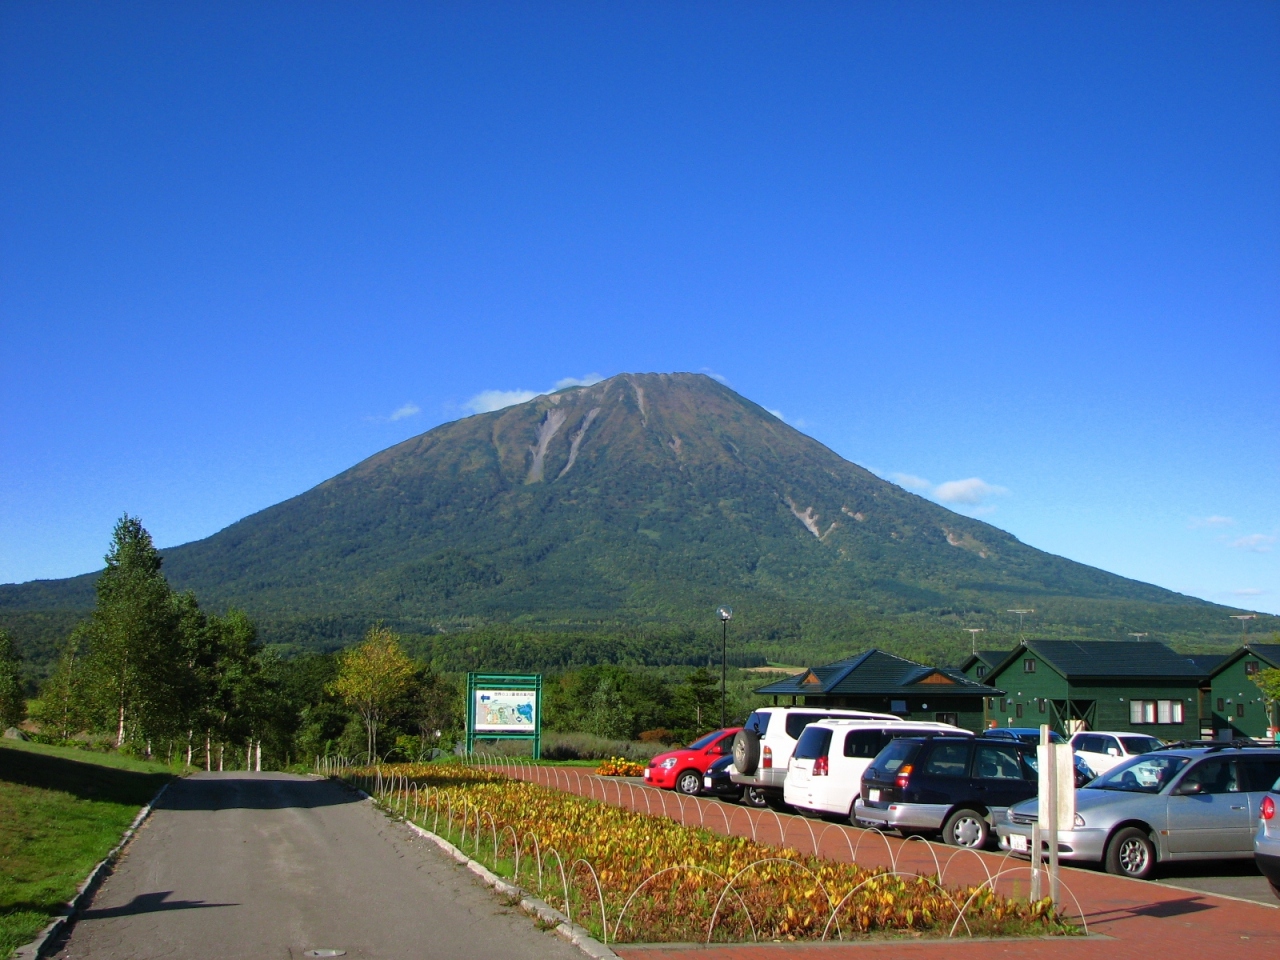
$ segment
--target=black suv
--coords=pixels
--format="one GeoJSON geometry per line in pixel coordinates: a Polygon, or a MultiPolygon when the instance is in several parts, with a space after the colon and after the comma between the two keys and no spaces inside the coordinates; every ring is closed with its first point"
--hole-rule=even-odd
{"type": "Polygon", "coordinates": [[[1034,797],[1038,791],[1035,744],[985,738],[933,737],[897,739],[883,748],[863,774],[860,797],[855,801],[854,819],[863,825],[897,829],[904,833],[941,831],[945,843],[979,849],[987,846],[994,819],[1015,803],[1034,797]]]}

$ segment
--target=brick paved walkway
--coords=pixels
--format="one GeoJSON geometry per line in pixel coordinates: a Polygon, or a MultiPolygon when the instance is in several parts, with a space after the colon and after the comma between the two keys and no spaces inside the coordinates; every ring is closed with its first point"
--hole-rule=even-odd
{"type": "MultiPolygon", "coordinates": [[[[1133,957],[1136,951],[1159,960],[1280,958],[1280,908],[1115,877],[1095,870],[1064,868],[1064,913],[1083,916],[1092,937],[1012,941],[899,941],[851,944],[769,944],[726,946],[619,946],[616,953],[630,960],[836,960],[857,957],[891,960],[986,960],[1007,956],[1038,960],[1133,957]]],[[[876,832],[702,798],[688,798],[632,780],[604,778],[570,768],[512,764],[506,772],[548,786],[726,834],[743,836],[831,859],[924,874],[940,874],[945,886],[977,885],[993,877],[999,892],[1026,897],[1031,873],[1025,860],[884,836],[876,832]]]]}

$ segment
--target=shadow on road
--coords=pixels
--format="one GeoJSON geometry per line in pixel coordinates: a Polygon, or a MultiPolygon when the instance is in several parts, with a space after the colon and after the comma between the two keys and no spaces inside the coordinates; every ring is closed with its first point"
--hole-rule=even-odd
{"type": "Polygon", "coordinates": [[[259,810],[326,807],[359,802],[358,794],[331,781],[310,779],[282,774],[241,773],[201,773],[175,782],[157,804],[158,808],[179,811],[250,809],[259,810]]]}
{"type": "Polygon", "coordinates": [[[208,903],[197,900],[167,900],[173,891],[162,891],[137,895],[129,903],[109,908],[91,908],[80,913],[78,920],[104,919],[175,910],[202,909],[235,906],[241,905],[236,903],[208,903]]]}

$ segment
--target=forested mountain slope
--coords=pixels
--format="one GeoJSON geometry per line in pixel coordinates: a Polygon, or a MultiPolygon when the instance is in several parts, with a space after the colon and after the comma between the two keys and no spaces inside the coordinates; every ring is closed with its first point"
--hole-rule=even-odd
{"type": "MultiPolygon", "coordinates": [[[[845,619],[886,624],[902,620],[958,628],[992,622],[1009,607],[1035,607],[1037,630],[1123,636],[1123,629],[1202,638],[1230,634],[1226,609],[1045,553],[988,524],[961,516],[870,474],[709,377],[696,374],[625,374],[589,387],[571,388],[512,407],[451,422],[388,449],[294,498],[254,514],[206,539],[165,550],[165,572],[176,588],[193,588],[205,603],[239,605],[264,622],[266,638],[322,645],[343,642],[375,617],[420,633],[480,624],[676,624],[703,621],[718,602],[740,608],[739,628],[765,645],[800,639],[813,626],[837,642],[845,619]]],[[[92,605],[93,576],[0,587],[0,616],[14,624],[92,605]]]]}

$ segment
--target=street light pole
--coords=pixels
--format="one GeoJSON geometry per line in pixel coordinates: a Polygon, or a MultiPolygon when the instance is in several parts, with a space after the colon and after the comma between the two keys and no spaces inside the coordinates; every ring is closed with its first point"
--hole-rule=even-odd
{"type": "Polygon", "coordinates": [[[722,624],[722,678],[721,729],[727,726],[727,623],[732,616],[732,608],[724,604],[717,609],[717,614],[722,624]]]}

